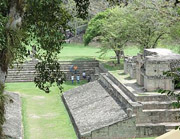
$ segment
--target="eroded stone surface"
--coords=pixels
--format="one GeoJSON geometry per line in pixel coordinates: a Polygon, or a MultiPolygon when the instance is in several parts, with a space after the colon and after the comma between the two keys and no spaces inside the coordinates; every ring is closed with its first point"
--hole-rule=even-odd
{"type": "Polygon", "coordinates": [[[108,93],[101,85],[98,81],[93,81],[95,82],[92,82],[82,86],[69,91],[65,92],[63,96],[69,108],[71,114],[74,119],[77,126],[81,135],[92,131],[104,127],[122,120],[127,117],[127,115],[121,107],[108,93]]]}
{"type": "Polygon", "coordinates": [[[23,127],[22,129],[22,124],[21,107],[21,101],[19,95],[14,93],[6,92],[4,93],[7,94],[12,101],[11,101],[5,105],[6,112],[5,116],[6,120],[5,125],[4,123],[3,128],[4,134],[8,137],[6,138],[18,139],[22,139],[23,133],[22,131],[23,127]]]}
{"type": "Polygon", "coordinates": [[[148,91],[155,91],[160,88],[162,89],[169,90],[174,90],[174,83],[172,78],[164,75],[164,72],[170,71],[174,68],[176,68],[180,67],[180,55],[174,53],[170,50],[162,48],[157,48],[155,49],[145,49],[143,54],[138,54],[136,58],[126,58],[124,63],[124,67],[125,73],[129,73],[131,78],[133,78],[137,79],[137,83],[142,86],[148,91]]]}

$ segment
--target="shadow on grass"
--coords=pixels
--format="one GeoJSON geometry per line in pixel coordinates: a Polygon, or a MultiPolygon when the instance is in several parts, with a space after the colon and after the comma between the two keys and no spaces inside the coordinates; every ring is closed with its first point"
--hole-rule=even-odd
{"type": "Polygon", "coordinates": [[[79,57],[75,58],[71,61],[92,61],[97,60],[95,58],[91,57],[80,57],[78,58],[79,57]]]}
{"type": "Polygon", "coordinates": [[[130,77],[126,77],[125,80],[132,80],[132,78],[130,77]]]}
{"type": "Polygon", "coordinates": [[[123,70],[121,69],[123,69],[123,65],[124,63],[122,59],[121,58],[120,64],[117,64],[116,60],[106,61],[108,62],[103,62],[104,67],[109,71],[123,70]]]}
{"type": "Polygon", "coordinates": [[[122,73],[118,73],[118,75],[126,75],[126,73],[124,72],[122,73]]]}

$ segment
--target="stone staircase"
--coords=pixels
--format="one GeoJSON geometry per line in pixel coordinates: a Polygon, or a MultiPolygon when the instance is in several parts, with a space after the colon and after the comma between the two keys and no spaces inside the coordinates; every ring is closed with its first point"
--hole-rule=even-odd
{"type": "Polygon", "coordinates": [[[103,84],[104,86],[115,100],[118,101],[123,104],[124,109],[128,114],[128,108],[132,109],[133,114],[136,115],[136,133],[137,137],[149,137],[158,136],[180,125],[180,119],[176,118],[180,115],[180,109],[174,109],[171,104],[175,101],[175,99],[158,93],[139,95],[136,94],[131,91],[130,90],[129,85],[128,87],[116,79],[113,75],[108,72],[106,73],[100,74],[100,80],[103,84]]]}
{"type": "MultiPolygon", "coordinates": [[[[38,61],[36,60],[31,60],[26,62],[19,66],[21,67],[19,69],[15,64],[13,69],[9,69],[8,71],[8,75],[6,81],[7,82],[29,82],[33,81],[36,74],[35,69],[35,65],[36,65],[38,61]]],[[[66,74],[66,80],[70,80],[70,77],[72,73],[70,71],[70,67],[73,65],[77,65],[78,67],[77,73],[80,75],[80,79],[82,79],[82,72],[85,71],[86,73],[86,75],[94,75],[95,71],[95,68],[99,66],[99,62],[95,60],[93,61],[60,61],[61,66],[61,70],[66,74]]]]}

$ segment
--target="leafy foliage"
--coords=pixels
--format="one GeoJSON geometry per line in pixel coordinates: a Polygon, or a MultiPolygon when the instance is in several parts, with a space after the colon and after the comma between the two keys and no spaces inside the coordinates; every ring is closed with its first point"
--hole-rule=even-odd
{"type": "Polygon", "coordinates": [[[63,74],[61,70],[60,72],[61,67],[60,69],[60,63],[59,65],[58,61],[52,61],[51,63],[43,62],[39,62],[36,66],[36,68],[35,66],[37,72],[39,73],[41,73],[36,76],[34,82],[35,80],[36,86],[37,86],[42,90],[46,92],[47,93],[51,92],[50,91],[50,89],[48,88],[52,87],[53,83],[57,82],[56,83],[56,84],[61,91],[62,89],[61,83],[62,85],[65,78],[64,75],[65,77],[64,72],[63,74]]]}
{"type": "Polygon", "coordinates": [[[111,10],[106,10],[106,11],[98,13],[94,18],[92,18],[88,24],[88,27],[85,33],[83,40],[84,40],[84,44],[87,45],[92,41],[92,39],[96,37],[101,35],[101,27],[104,22],[105,22],[106,18],[108,18],[110,13],[109,11],[111,10]]]}
{"type": "Polygon", "coordinates": [[[173,8],[173,3],[169,2],[164,2],[163,0],[155,1],[146,1],[145,3],[140,0],[136,0],[134,3],[130,3],[129,5],[134,12],[131,14],[134,16],[135,22],[134,22],[130,25],[134,26],[132,32],[131,30],[131,34],[133,34],[133,38],[132,36],[133,41],[139,44],[142,51],[145,48],[155,48],[157,45],[159,40],[164,38],[162,37],[168,34],[169,34],[169,27],[173,25],[176,21],[177,17],[177,14],[176,9],[173,8]]]}
{"type": "MultiPolygon", "coordinates": [[[[60,52],[62,48],[61,46],[64,42],[65,36],[65,31],[69,28],[68,23],[72,17],[68,12],[63,6],[61,0],[39,0],[41,1],[33,0],[1,0],[0,3],[0,65],[0,69],[3,73],[7,73],[7,68],[14,63],[18,63],[22,62],[28,54],[27,47],[36,48],[36,52],[35,57],[40,60],[36,67],[37,71],[37,77],[35,78],[35,82],[38,87],[48,93],[51,86],[56,83],[61,91],[61,85],[64,80],[64,76],[60,70],[60,66],[57,60],[57,56],[60,52]],[[38,45],[34,46],[29,42],[29,38],[32,39],[36,38],[38,45]]],[[[0,95],[0,117],[2,118],[0,122],[0,135],[3,128],[1,126],[4,122],[3,118],[4,112],[3,90],[1,90],[0,95]]],[[[86,10],[88,6],[88,3],[86,4],[80,1],[77,1],[77,7],[79,11],[80,16],[84,18],[87,14],[86,10]],[[85,12],[81,12],[84,10],[85,8],[85,12]]],[[[0,87],[4,87],[4,81],[0,81],[0,87]]]]}
{"type": "Polygon", "coordinates": [[[131,30],[129,25],[132,21],[133,23],[131,15],[130,16],[128,7],[115,7],[108,12],[110,12],[109,16],[110,15],[103,23],[101,27],[101,41],[102,43],[101,52],[106,53],[111,49],[115,52],[117,59],[117,63],[120,64],[120,53],[123,49],[123,48],[130,39],[130,33],[129,31],[131,30]]]}
{"type": "Polygon", "coordinates": [[[78,17],[83,18],[81,19],[86,19],[88,15],[88,8],[90,4],[90,1],[88,0],[75,0],[78,13],[78,17]]]}

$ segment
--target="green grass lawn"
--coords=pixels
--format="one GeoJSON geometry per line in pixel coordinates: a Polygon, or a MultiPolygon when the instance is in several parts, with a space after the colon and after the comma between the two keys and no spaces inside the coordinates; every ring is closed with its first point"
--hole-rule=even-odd
{"type": "MultiPolygon", "coordinates": [[[[106,54],[102,57],[100,59],[100,49],[99,47],[91,46],[85,46],[82,44],[64,44],[60,54],[59,55],[59,59],[62,60],[89,60],[93,59],[104,60],[110,60],[110,57],[115,56],[115,53],[111,50],[106,54]]],[[[136,47],[126,47],[124,51],[125,55],[133,56],[136,55],[139,51],[140,50],[136,47]]]]}
{"type": "MultiPolygon", "coordinates": [[[[76,139],[76,136],[70,120],[65,108],[61,100],[60,94],[57,87],[53,87],[50,94],[46,94],[42,91],[35,87],[35,83],[7,83],[6,90],[19,93],[22,99],[22,111],[23,117],[24,133],[25,139],[76,139]]],[[[106,68],[114,73],[118,70],[123,68],[123,60],[121,60],[121,66],[117,65],[115,60],[109,58],[116,55],[114,53],[111,49],[103,58],[99,58],[100,54],[100,48],[93,46],[85,46],[81,44],[64,44],[60,55],[59,56],[60,60],[86,60],[97,59],[103,61],[106,68]]],[[[124,51],[125,55],[133,56],[137,54],[140,50],[136,47],[126,47],[124,51]]],[[[65,91],[78,86],[77,84],[72,85],[69,81],[63,85],[65,91]]],[[[177,47],[166,46],[165,48],[171,49],[175,52],[177,52],[177,47]]],[[[155,139],[153,138],[140,138],[143,139],[155,139]]],[[[80,83],[84,84],[85,82],[80,83]]]]}
{"type": "MultiPolygon", "coordinates": [[[[19,93],[21,97],[22,103],[23,124],[24,128],[24,135],[25,139],[76,139],[76,136],[70,120],[62,101],[61,100],[60,94],[57,87],[53,87],[50,94],[47,94],[35,87],[35,84],[31,82],[32,83],[7,83],[6,86],[6,90],[19,93]]],[[[69,81],[63,85],[65,91],[78,86],[77,84],[72,85],[69,81]]],[[[82,82],[79,84],[83,84],[86,82],[82,82]]]]}
{"type": "MultiPolygon", "coordinates": [[[[109,52],[102,57],[100,57],[100,47],[96,46],[85,46],[82,44],[64,44],[60,54],[59,55],[59,59],[62,60],[70,61],[73,60],[88,60],[95,59],[103,61],[109,61],[110,59],[110,57],[115,56],[115,55],[114,51],[110,50],[109,51],[109,52]]],[[[129,56],[133,56],[137,55],[140,51],[137,46],[128,46],[124,48],[124,54],[129,56]]],[[[176,53],[179,53],[180,51],[180,47],[177,43],[177,45],[160,45],[157,47],[162,48],[166,48],[171,50],[176,53]]]]}
{"type": "MultiPolygon", "coordinates": [[[[70,120],[67,112],[61,99],[60,94],[58,88],[54,87],[51,89],[51,93],[47,94],[35,87],[35,84],[32,82],[29,82],[25,83],[7,83],[6,86],[6,90],[9,91],[15,92],[20,94],[22,102],[23,125],[24,127],[24,138],[27,139],[75,139],[77,138],[70,120]]],[[[72,85],[71,82],[67,82],[63,84],[64,90],[65,91],[86,83],[87,82],[81,82],[80,84],[76,84],[72,85]]],[[[143,139],[155,139],[153,138],[140,138],[143,139]]]]}

